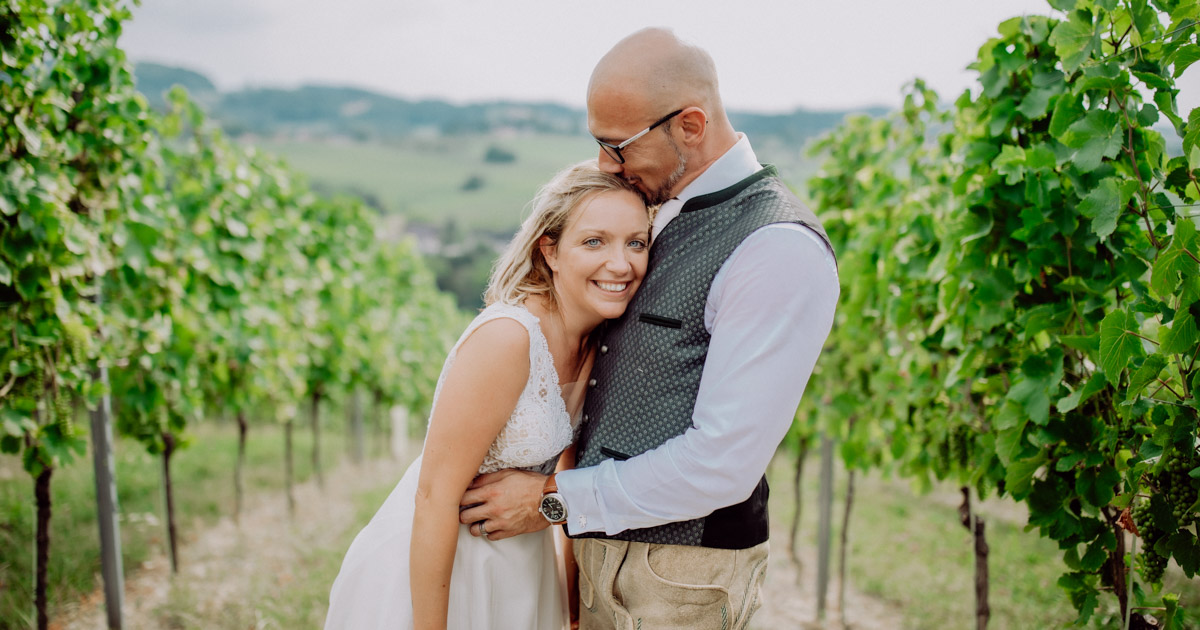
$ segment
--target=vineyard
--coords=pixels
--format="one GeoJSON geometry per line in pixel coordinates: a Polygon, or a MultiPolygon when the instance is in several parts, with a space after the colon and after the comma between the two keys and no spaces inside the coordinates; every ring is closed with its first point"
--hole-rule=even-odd
{"type": "MultiPolygon", "coordinates": [[[[372,213],[358,200],[317,197],[304,181],[275,160],[231,143],[180,90],[169,95],[170,112],[156,114],[137,92],[117,40],[128,13],[122,2],[53,3],[21,0],[0,5],[0,38],[6,70],[0,88],[3,123],[0,135],[0,385],[0,447],[7,456],[19,457],[36,501],[36,546],[31,585],[19,581],[4,590],[32,594],[39,629],[48,622],[47,568],[56,542],[49,539],[53,474],[88,452],[83,430],[76,426],[84,408],[91,411],[93,441],[117,434],[134,438],[160,460],[172,561],[177,551],[171,459],[192,440],[191,426],[208,418],[234,418],[240,432],[233,487],[240,513],[247,433],[281,425],[288,447],[279,461],[290,495],[294,462],[291,433],[302,417],[309,424],[313,473],[321,479],[321,402],[332,397],[344,403],[360,457],[368,427],[384,428],[382,412],[396,405],[425,411],[441,360],[463,321],[452,301],[435,289],[431,274],[407,244],[378,242],[372,213]]],[[[97,475],[112,471],[99,448],[97,475]]],[[[5,609],[1,625],[15,624],[18,613],[5,609]]],[[[111,486],[96,478],[101,504],[111,486]]],[[[24,557],[24,549],[5,549],[5,557],[24,557]]],[[[100,513],[101,525],[115,517],[100,513]]]]}
{"type": "Polygon", "coordinates": [[[828,156],[809,190],[838,250],[843,284],[838,319],[811,386],[824,397],[804,406],[791,441],[802,456],[818,435],[835,435],[853,483],[854,472],[882,468],[923,483],[950,478],[963,486],[963,524],[977,540],[977,628],[988,623],[986,523],[970,514],[971,497],[1001,496],[1025,505],[1031,530],[1057,543],[1068,570],[1058,582],[1077,610],[1080,625],[1115,602],[1119,618],[1096,620],[1108,627],[1147,627],[1146,613],[1165,627],[1182,627],[1178,595],[1160,590],[1164,567],[1174,561],[1190,579],[1200,568],[1197,515],[1199,377],[1200,251],[1196,228],[1200,205],[1200,110],[1177,112],[1177,81],[1199,57],[1200,4],[1174,1],[1050,0],[1063,18],[1021,17],[1005,21],[971,67],[979,73],[979,89],[962,94],[949,109],[918,80],[908,91],[902,110],[882,119],[852,118],[814,148],[828,156]],[[1171,156],[1159,123],[1180,143],[1182,155],[1171,156]]]}
{"type": "MultiPolygon", "coordinates": [[[[852,117],[810,148],[823,165],[806,188],[837,249],[842,286],[837,321],[786,443],[798,494],[807,457],[821,444],[846,466],[839,561],[843,584],[856,481],[883,474],[927,489],[949,482],[961,488],[960,517],[975,558],[975,626],[989,624],[989,523],[978,504],[1000,499],[1028,514],[1027,535],[1053,542],[1066,569],[1056,580],[1080,627],[1181,628],[1200,625],[1200,602],[1182,598],[1164,572],[1200,573],[1200,236],[1200,110],[1180,111],[1177,86],[1200,56],[1200,6],[1193,0],[1049,0],[1048,17],[1026,16],[1004,21],[973,63],[979,84],[949,103],[917,79],[906,91],[904,108],[880,118],[852,117]]],[[[20,517],[0,515],[0,628],[47,627],[54,607],[90,588],[93,573],[119,592],[122,536],[110,527],[131,522],[114,493],[112,441],[138,445],[158,478],[135,487],[149,497],[159,487],[168,557],[177,570],[176,459],[182,453],[226,448],[234,518],[243,513],[248,479],[271,467],[293,511],[293,485],[310,476],[320,485],[333,447],[362,461],[369,447],[390,442],[389,409],[425,414],[445,351],[466,321],[409,244],[376,239],[376,214],[356,198],[322,196],[283,162],[230,140],[180,88],[159,112],[138,93],[117,39],[130,13],[121,0],[4,0],[0,7],[0,111],[0,447],[6,468],[23,471],[33,525],[30,538],[10,535],[20,517]],[[94,551],[51,538],[55,473],[82,476],[90,458],[97,494],[71,500],[95,503],[103,543],[94,551]],[[83,587],[58,587],[67,571],[86,576],[83,587]],[[263,451],[248,438],[262,433],[283,445],[263,451]],[[229,444],[212,425],[235,427],[229,444]]],[[[213,474],[192,459],[183,478],[198,484],[213,474]]],[[[827,550],[831,524],[824,513],[818,541],[827,550]]]]}

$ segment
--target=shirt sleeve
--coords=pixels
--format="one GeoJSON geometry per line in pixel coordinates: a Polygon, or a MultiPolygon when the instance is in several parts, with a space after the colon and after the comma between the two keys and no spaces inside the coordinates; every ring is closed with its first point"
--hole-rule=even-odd
{"type": "Polygon", "coordinates": [[[654,449],[624,461],[607,460],[595,466],[560,472],[555,479],[569,509],[568,533],[603,532],[609,534],[702,517],[717,509],[748,499],[789,427],[832,323],[839,289],[836,267],[827,245],[808,228],[780,223],[759,229],[744,240],[720,269],[711,288],[706,309],[706,325],[712,338],[702,375],[691,428],[654,449]]]}

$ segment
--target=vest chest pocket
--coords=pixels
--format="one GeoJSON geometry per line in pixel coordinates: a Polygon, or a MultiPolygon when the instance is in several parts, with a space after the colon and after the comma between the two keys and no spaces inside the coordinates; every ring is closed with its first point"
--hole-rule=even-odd
{"type": "Polygon", "coordinates": [[[648,313],[640,313],[637,321],[668,328],[678,329],[682,329],[682,320],[678,319],[661,316],[648,313]]]}

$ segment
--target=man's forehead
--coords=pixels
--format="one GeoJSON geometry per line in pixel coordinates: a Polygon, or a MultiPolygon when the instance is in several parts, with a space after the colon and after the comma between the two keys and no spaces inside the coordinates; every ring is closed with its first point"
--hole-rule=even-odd
{"type": "Polygon", "coordinates": [[[624,90],[594,91],[587,103],[587,122],[590,133],[598,139],[606,141],[615,140],[622,141],[645,126],[644,119],[654,114],[647,114],[644,97],[624,90]]]}

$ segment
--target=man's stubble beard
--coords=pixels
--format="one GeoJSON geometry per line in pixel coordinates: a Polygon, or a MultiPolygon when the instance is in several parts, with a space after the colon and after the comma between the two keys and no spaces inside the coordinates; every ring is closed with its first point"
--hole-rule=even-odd
{"type": "Polygon", "coordinates": [[[668,142],[675,154],[677,161],[677,165],[674,171],[666,177],[662,185],[648,195],[643,195],[648,206],[657,206],[662,204],[674,197],[671,191],[682,178],[686,170],[687,160],[672,139],[668,135],[668,142]]]}

